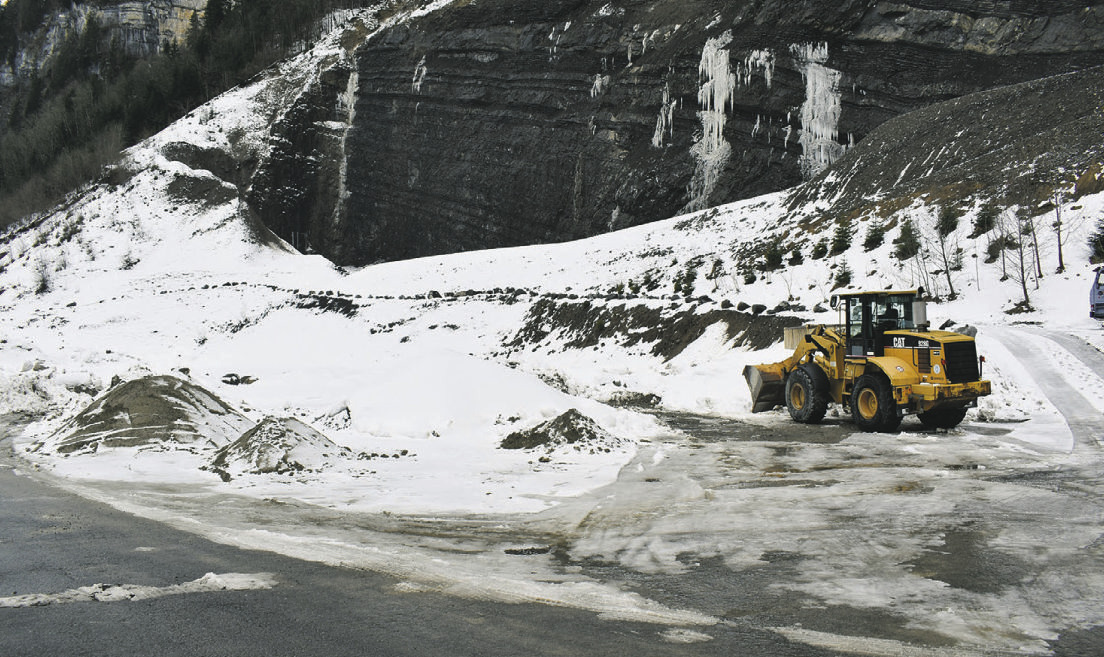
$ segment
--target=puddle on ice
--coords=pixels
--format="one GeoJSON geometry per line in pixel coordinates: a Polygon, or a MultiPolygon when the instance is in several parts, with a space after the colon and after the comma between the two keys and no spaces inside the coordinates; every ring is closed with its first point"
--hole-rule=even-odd
{"type": "Polygon", "coordinates": [[[977,529],[975,523],[970,522],[965,525],[946,529],[943,533],[943,544],[925,549],[920,556],[906,563],[915,575],[944,582],[951,587],[979,593],[990,593],[995,594],[1016,586],[1032,573],[1022,560],[1009,553],[990,548],[986,534],[977,529]]]}

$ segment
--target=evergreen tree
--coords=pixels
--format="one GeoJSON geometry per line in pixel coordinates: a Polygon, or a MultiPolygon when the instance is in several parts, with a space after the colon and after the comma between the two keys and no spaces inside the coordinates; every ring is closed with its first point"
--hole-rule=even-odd
{"type": "Polygon", "coordinates": [[[833,280],[833,290],[838,288],[847,287],[852,282],[853,274],[849,266],[846,261],[840,263],[833,280]]]}
{"type": "Polygon", "coordinates": [[[996,221],[1000,211],[994,202],[990,201],[983,204],[975,217],[972,231],[969,235],[970,238],[976,238],[991,231],[996,225],[996,221]]]}
{"type": "Polygon", "coordinates": [[[839,255],[848,249],[851,245],[852,233],[852,227],[850,219],[845,219],[838,223],[832,238],[830,251],[830,255],[839,255]]]}
{"type": "Polygon", "coordinates": [[[1090,249],[1090,262],[1095,264],[1104,262],[1104,218],[1101,218],[1098,222],[1094,233],[1090,236],[1088,244],[1090,249]]]}
{"type": "MultiPolygon", "coordinates": [[[[94,177],[103,165],[116,158],[119,150],[161,129],[215,95],[241,83],[283,57],[309,37],[317,20],[336,7],[368,6],[368,0],[208,0],[204,21],[195,20],[184,44],[166,43],[159,53],[140,61],[124,51],[118,35],[111,35],[95,13],[104,2],[94,2],[83,30],[69,33],[47,64],[5,90],[4,116],[0,117],[0,228],[25,215],[52,205],[65,193],[94,177]]],[[[10,0],[0,6],[0,58],[11,65],[28,37],[34,34],[49,14],[72,7],[72,0],[10,0]]]]}
{"type": "Polygon", "coordinates": [[[768,245],[764,255],[765,259],[763,267],[763,271],[774,271],[780,268],[784,261],[784,251],[779,240],[775,240],[768,245]]]}
{"type": "Polygon", "coordinates": [[[873,222],[869,228],[863,243],[864,250],[868,252],[884,244],[885,224],[881,222],[873,222]]]}
{"type": "Polygon", "coordinates": [[[899,261],[906,261],[914,257],[919,253],[921,244],[920,243],[919,235],[913,222],[911,219],[906,219],[902,224],[901,230],[898,238],[894,240],[893,244],[895,245],[894,256],[899,261]]]}

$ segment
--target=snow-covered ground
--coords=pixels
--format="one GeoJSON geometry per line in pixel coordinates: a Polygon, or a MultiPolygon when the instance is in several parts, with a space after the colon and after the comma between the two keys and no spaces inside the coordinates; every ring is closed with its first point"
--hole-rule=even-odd
{"type": "MultiPolygon", "coordinates": [[[[970,213],[952,238],[964,250],[966,266],[954,274],[957,299],[929,306],[931,322],[975,325],[994,391],[952,434],[928,434],[907,423],[900,437],[852,435],[848,425],[829,417],[834,443],[795,448],[780,470],[765,439],[700,446],[652,412],[612,401],[650,396],[666,414],[720,418],[766,434],[795,431],[781,410],[753,417],[742,368],[786,356],[781,343],[760,352],[737,346],[718,323],[670,360],[614,337],[575,349],[565,328],[549,325],[542,341],[515,340],[541,300],[615,310],[622,306],[706,314],[724,302],[805,307],[792,313],[809,321],[836,323],[828,304],[835,272],[845,263],[854,271],[850,289],[910,288],[922,283],[946,298],[948,281],[892,259],[890,242],[864,252],[861,221],[851,248],[836,257],[811,258],[811,236],[802,263],[746,279],[747,253],[765,240],[797,230],[782,193],[573,243],[459,254],[345,270],[261,238],[236,199],[214,206],[173,196],[173,181],[213,177],[163,156],[164,145],[184,140],[202,147],[251,148],[263,143],[274,97],[295,92],[328,52],[323,44],[277,76],[222,96],[170,129],[131,150],[126,183],[88,188],[56,212],[4,238],[0,252],[0,412],[31,412],[37,418],[15,442],[16,452],[35,468],[81,493],[227,542],[395,573],[413,590],[426,588],[507,600],[540,600],[589,608],[618,617],[703,626],[718,621],[714,610],[677,609],[597,580],[580,568],[562,570],[504,553],[501,545],[525,549],[532,540],[563,544],[574,559],[605,559],[643,573],[677,573],[687,567],[680,555],[719,556],[733,571],[763,564],[762,554],[781,551],[809,554],[809,568],[792,589],[830,604],[894,607],[921,626],[973,645],[1038,650],[1063,627],[1104,623],[1104,605],[1068,591],[1042,613],[1036,600],[961,595],[930,579],[924,592],[902,564],[930,548],[932,537],[924,532],[855,554],[860,535],[907,515],[946,522],[961,496],[976,495],[1002,510],[1001,486],[979,483],[949,466],[1039,470],[1099,461],[1091,414],[1104,415],[1104,373],[1060,342],[1072,336],[1090,353],[1104,349],[1104,330],[1087,316],[1086,236],[1104,210],[1104,194],[1065,203],[1067,272],[1055,275],[1056,242],[1048,231],[1039,233],[1045,276],[1028,284],[1034,312],[1006,314],[1022,296],[1018,284],[1002,278],[1001,262],[984,263],[986,236],[970,240],[970,213]],[[326,466],[257,474],[236,470],[227,482],[210,466],[216,447],[159,443],[60,453],[67,423],[118,379],[129,380],[167,374],[209,390],[254,424],[268,418],[294,418],[355,457],[312,461],[326,466]],[[573,410],[593,420],[606,437],[596,448],[564,443],[531,450],[501,449],[502,440],[573,410]],[[870,477],[845,482],[846,491],[815,472],[841,460],[875,458],[870,477]],[[758,487],[750,495],[717,482],[791,477],[800,472],[809,486],[758,487]],[[942,481],[933,495],[901,501],[913,480],[942,481]],[[863,522],[830,531],[841,515],[841,493],[863,522]],[[994,623],[1018,628],[1020,636],[995,638],[983,629],[994,623]],[[807,527],[821,527],[829,540],[810,548],[807,527]],[[971,607],[969,615],[937,610],[941,604],[971,607]],[[425,522],[418,539],[393,537],[425,522]],[[875,561],[887,569],[876,576],[863,570],[875,561]],[[1062,405],[1076,392],[1083,398],[1073,407],[1062,405]]],[[[1062,550],[1096,541],[1090,525],[1079,525],[1060,536],[1062,550]]],[[[1025,536],[1003,535],[1018,549],[1062,530],[1045,522],[1025,536]]],[[[936,209],[919,203],[899,215],[931,226],[936,209]]],[[[1059,577],[1029,592],[1041,597],[1070,582],[1059,577]]],[[[1080,588],[1102,585],[1085,572],[1080,588]]]]}

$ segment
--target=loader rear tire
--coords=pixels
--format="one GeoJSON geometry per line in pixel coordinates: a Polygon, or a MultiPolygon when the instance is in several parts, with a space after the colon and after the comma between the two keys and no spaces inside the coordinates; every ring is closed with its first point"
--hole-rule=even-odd
{"type": "Polygon", "coordinates": [[[966,408],[943,407],[945,408],[937,408],[924,412],[918,413],[917,417],[925,427],[940,429],[950,429],[956,427],[964,418],[967,412],[966,408]]]}
{"type": "Polygon", "coordinates": [[[792,419],[800,423],[816,424],[822,420],[826,412],[829,399],[828,390],[828,380],[826,374],[816,365],[806,363],[793,370],[786,378],[785,393],[786,406],[792,419]]]}
{"type": "Polygon", "coordinates": [[[894,401],[890,382],[883,377],[864,373],[856,382],[851,393],[850,406],[853,420],[864,432],[893,432],[900,426],[901,418],[894,401]]]}

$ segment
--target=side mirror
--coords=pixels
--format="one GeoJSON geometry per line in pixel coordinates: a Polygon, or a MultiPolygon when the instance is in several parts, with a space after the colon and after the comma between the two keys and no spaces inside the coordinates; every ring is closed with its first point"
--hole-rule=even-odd
{"type": "Polygon", "coordinates": [[[830,308],[835,309],[838,307],[840,299],[839,299],[838,295],[832,295],[830,298],[830,308]]]}

